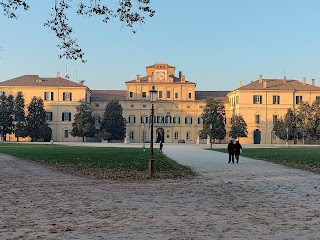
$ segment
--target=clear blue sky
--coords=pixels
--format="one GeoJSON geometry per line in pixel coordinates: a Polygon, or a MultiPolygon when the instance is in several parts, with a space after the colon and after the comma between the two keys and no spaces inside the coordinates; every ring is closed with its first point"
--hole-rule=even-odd
{"type": "Polygon", "coordinates": [[[54,1],[46,0],[28,0],[32,8],[27,13],[21,11],[19,20],[10,20],[0,15],[0,45],[3,49],[0,53],[0,81],[27,74],[35,74],[45,77],[54,77],[59,70],[63,75],[67,63],[71,80],[79,80],[86,80],[85,84],[91,89],[125,89],[124,82],[135,78],[136,74],[145,75],[145,67],[156,62],[166,62],[176,67],[176,76],[181,70],[188,80],[197,83],[197,90],[232,90],[238,87],[239,80],[246,84],[257,79],[261,73],[264,78],[282,78],[285,70],[286,78],[300,80],[305,76],[309,84],[311,78],[316,78],[316,85],[320,86],[320,0],[156,0],[152,0],[152,6],[156,11],[155,17],[147,19],[146,24],[137,27],[137,33],[133,34],[130,29],[125,28],[115,21],[108,24],[101,23],[98,18],[86,18],[74,15],[70,16],[79,44],[86,54],[87,64],[58,58],[59,50],[56,46],[59,42],[49,28],[42,26],[48,16],[54,1]]]}

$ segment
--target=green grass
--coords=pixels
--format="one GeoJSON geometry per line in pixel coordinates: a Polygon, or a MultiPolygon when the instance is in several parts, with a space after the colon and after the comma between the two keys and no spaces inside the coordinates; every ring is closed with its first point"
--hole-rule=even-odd
{"type": "MultiPolygon", "coordinates": [[[[248,149],[243,146],[243,150],[240,157],[241,162],[241,156],[250,158],[254,159],[263,160],[279,164],[282,164],[296,168],[302,169],[318,173],[320,173],[320,147],[296,147],[274,148],[248,148],[248,149]]],[[[213,149],[214,151],[218,151],[227,153],[227,149],[213,149]]]]}
{"type": "MultiPolygon", "coordinates": [[[[147,174],[149,154],[149,149],[135,148],[121,148],[85,147],[54,145],[22,144],[2,143],[0,146],[0,152],[10,155],[26,159],[33,160],[53,166],[67,172],[85,175],[88,175],[94,178],[146,178],[147,174]]],[[[189,167],[183,166],[163,155],[158,153],[156,148],[154,152],[155,164],[155,177],[165,178],[178,177],[187,177],[195,175],[189,167]]]]}

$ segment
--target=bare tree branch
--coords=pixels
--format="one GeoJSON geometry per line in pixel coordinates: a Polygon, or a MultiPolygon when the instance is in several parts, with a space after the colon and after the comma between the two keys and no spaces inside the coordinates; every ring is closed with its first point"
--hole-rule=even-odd
{"type": "MultiPolygon", "coordinates": [[[[96,16],[102,17],[103,22],[107,23],[112,19],[118,19],[124,26],[128,27],[135,33],[135,24],[141,24],[145,23],[146,15],[149,17],[154,17],[155,11],[150,8],[151,0],[118,0],[117,8],[113,9],[110,8],[110,3],[106,4],[107,0],[77,0],[80,2],[76,9],[76,13],[79,15],[91,17],[96,16]]],[[[52,18],[46,21],[44,25],[50,28],[55,33],[56,37],[60,40],[60,44],[56,45],[63,51],[58,57],[67,59],[80,60],[85,63],[84,53],[77,43],[77,40],[74,36],[74,32],[68,21],[68,11],[72,9],[71,3],[76,1],[72,0],[55,0],[55,5],[52,9],[53,11],[50,15],[52,18]]],[[[16,13],[18,9],[22,9],[26,11],[30,8],[26,0],[1,0],[0,5],[3,9],[4,15],[10,18],[17,19],[16,13]]]]}

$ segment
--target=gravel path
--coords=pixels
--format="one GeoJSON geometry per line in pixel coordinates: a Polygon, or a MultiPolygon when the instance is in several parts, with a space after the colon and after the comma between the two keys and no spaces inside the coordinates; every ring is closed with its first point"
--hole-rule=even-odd
{"type": "Polygon", "coordinates": [[[174,239],[178,240],[203,239],[320,239],[320,175],[300,170],[291,169],[281,165],[241,158],[239,164],[227,164],[227,154],[208,151],[192,145],[166,145],[163,151],[165,154],[183,164],[190,166],[200,174],[191,180],[160,180],[130,181],[92,180],[63,173],[36,163],[0,154],[0,239],[131,239],[174,239]]]}

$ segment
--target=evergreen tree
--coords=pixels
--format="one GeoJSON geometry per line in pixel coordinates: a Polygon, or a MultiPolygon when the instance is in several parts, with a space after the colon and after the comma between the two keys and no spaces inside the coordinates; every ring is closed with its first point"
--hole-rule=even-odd
{"type": "Polygon", "coordinates": [[[235,115],[232,120],[232,123],[231,128],[229,132],[229,136],[235,139],[242,137],[244,137],[246,138],[248,133],[247,129],[247,125],[245,121],[241,115],[235,115]]]}
{"type": "Polygon", "coordinates": [[[3,140],[6,141],[6,135],[12,133],[14,129],[13,119],[13,115],[14,99],[12,95],[7,96],[3,95],[1,96],[0,97],[0,123],[3,140]]]}
{"type": "Polygon", "coordinates": [[[125,127],[126,122],[122,115],[123,110],[121,106],[118,101],[119,100],[113,99],[107,104],[101,124],[100,131],[105,131],[111,134],[107,136],[107,140],[123,140],[125,137],[126,128],[125,127]]]}
{"type": "Polygon", "coordinates": [[[44,107],[43,101],[41,98],[33,97],[28,107],[27,124],[27,130],[32,140],[33,141],[37,141],[41,140],[48,141],[51,139],[51,135],[52,133],[51,129],[46,122],[46,113],[44,107]]]}
{"type": "Polygon", "coordinates": [[[206,104],[203,110],[202,117],[204,122],[203,125],[202,135],[207,134],[205,135],[209,135],[212,139],[217,139],[221,140],[225,138],[226,137],[225,120],[225,108],[223,102],[220,100],[216,100],[212,97],[206,100],[206,104]]]}
{"type": "Polygon", "coordinates": [[[16,97],[14,103],[14,119],[15,125],[14,132],[18,142],[19,142],[19,137],[26,137],[28,136],[28,132],[26,126],[26,118],[24,109],[25,107],[25,102],[23,96],[21,92],[19,92],[16,97]]]}
{"type": "Polygon", "coordinates": [[[84,143],[85,137],[93,137],[95,133],[95,128],[94,124],[95,124],[90,107],[89,103],[88,105],[84,100],[81,100],[79,104],[76,108],[77,112],[74,117],[74,121],[72,124],[72,129],[70,133],[73,136],[82,137],[84,143]]]}
{"type": "Polygon", "coordinates": [[[310,137],[314,124],[313,115],[313,110],[312,105],[311,105],[307,102],[303,102],[299,107],[297,115],[297,130],[298,134],[303,141],[303,144],[306,137],[310,137]]]}

